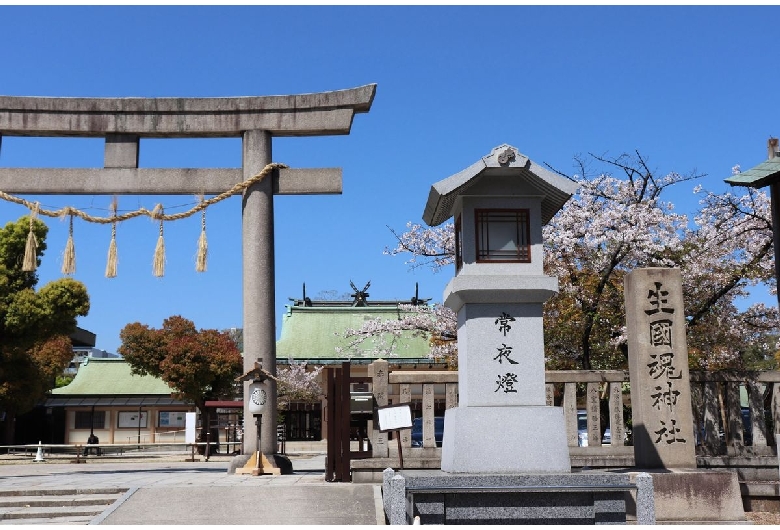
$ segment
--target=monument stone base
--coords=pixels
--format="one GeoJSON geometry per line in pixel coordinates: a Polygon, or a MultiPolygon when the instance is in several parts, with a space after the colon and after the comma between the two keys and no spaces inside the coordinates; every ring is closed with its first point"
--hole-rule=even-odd
{"type": "Polygon", "coordinates": [[[562,408],[545,406],[516,406],[512,407],[456,407],[446,411],[441,464],[442,471],[453,473],[571,473],[571,465],[562,408]]]}
{"type": "Polygon", "coordinates": [[[626,524],[626,495],[634,488],[626,474],[594,473],[492,475],[450,474],[439,471],[391,471],[385,484],[385,508],[391,524],[410,524],[418,517],[421,524],[555,524],[575,525],[596,524],[626,524]]]}
{"type": "Polygon", "coordinates": [[[656,518],[659,524],[748,524],[745,516],[738,478],[736,472],[687,469],[669,469],[665,470],[644,470],[652,476],[654,486],[656,518]]]}

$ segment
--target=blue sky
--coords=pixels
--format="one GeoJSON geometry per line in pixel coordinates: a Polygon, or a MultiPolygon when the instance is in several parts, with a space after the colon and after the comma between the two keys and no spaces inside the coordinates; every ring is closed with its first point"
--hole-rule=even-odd
{"type": "MultiPolygon", "coordinates": [[[[192,97],[294,94],[351,88],[371,83],[379,85],[371,112],[357,115],[349,136],[274,139],[274,160],[296,167],[343,167],[343,196],[282,196],[275,198],[277,314],[281,315],[289,297],[299,297],[304,281],[309,295],[331,290],[346,294],[351,280],[360,287],[371,280],[370,300],[408,298],[419,281],[421,295],[438,301],[453,271],[410,270],[402,258],[384,256],[382,250],[395,241],[387,226],[402,231],[407,221],[420,221],[430,185],[470,165],[496,146],[507,142],[535,161],[573,173],[573,156],[590,152],[615,156],[638,149],[658,172],[707,173],[698,183],[721,192],[734,164],[749,168],[765,160],[767,137],[780,134],[776,30],[779,7],[464,7],[252,7],[0,7],[0,94],[21,96],[192,97]]],[[[152,260],[158,229],[148,218],[129,221],[118,226],[119,277],[103,277],[111,228],[76,221],[77,279],[86,284],[92,299],[91,313],[78,324],[98,334],[98,348],[116,351],[121,327],[136,320],[158,328],[165,317],[180,313],[202,328],[242,327],[240,197],[234,197],[208,210],[209,271],[198,275],[193,268],[200,222],[197,217],[164,225],[167,262],[165,278],[152,277],[152,260]]],[[[9,138],[3,138],[0,167],[101,167],[103,160],[102,140],[9,138]]],[[[242,161],[239,139],[141,141],[141,167],[239,167],[242,161]]],[[[61,254],[67,238],[67,223],[46,218],[50,231],[39,284],[61,277],[61,254]]],[[[102,196],[38,196],[45,207],[74,206],[104,215],[112,197],[102,196]]],[[[119,197],[120,210],[163,203],[168,214],[196,201],[190,196],[146,197],[119,197]]],[[[686,213],[697,206],[689,185],[668,198],[686,213]]],[[[26,208],[1,202],[0,224],[27,214],[26,208]]]]}

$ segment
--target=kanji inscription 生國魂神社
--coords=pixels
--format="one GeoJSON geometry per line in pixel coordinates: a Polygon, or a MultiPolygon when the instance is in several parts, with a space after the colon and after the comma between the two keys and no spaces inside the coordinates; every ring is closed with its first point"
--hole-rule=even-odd
{"type": "Polygon", "coordinates": [[[643,468],[696,468],[690,388],[685,332],[685,323],[680,270],[664,268],[636,269],[628,274],[625,281],[626,315],[628,338],[635,455],[636,466],[643,468]]]}

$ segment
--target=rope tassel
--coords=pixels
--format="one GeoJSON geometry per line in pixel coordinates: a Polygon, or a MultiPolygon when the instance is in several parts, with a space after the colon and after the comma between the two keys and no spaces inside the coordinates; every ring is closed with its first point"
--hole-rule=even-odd
{"type": "MultiPolygon", "coordinates": [[[[165,254],[162,226],[163,222],[183,219],[203,211],[202,224],[202,232],[198,242],[198,252],[196,260],[196,271],[206,272],[208,248],[205,231],[205,209],[235,195],[243,194],[254,184],[274,174],[274,172],[289,167],[284,164],[270,162],[252,177],[207,200],[201,198],[200,203],[185,212],[169,215],[164,215],[162,205],[157,205],[152,212],[143,207],[117,215],[117,199],[114,197],[111,216],[94,216],[70,206],[57,210],[49,210],[40,207],[40,203],[14,196],[0,190],[0,199],[27,207],[31,210],[30,225],[23,258],[22,270],[26,272],[36,271],[38,243],[34,230],[34,219],[39,215],[64,218],[66,216],[76,216],[88,222],[100,224],[112,224],[112,234],[105,274],[107,278],[117,277],[117,259],[116,228],[117,224],[140,216],[147,216],[160,222],[160,236],[155,250],[154,267],[155,276],[164,276],[165,254]]],[[[63,259],[63,274],[75,274],[75,246],[69,235],[63,259]]]]}
{"type": "Polygon", "coordinates": [[[116,233],[116,228],[117,224],[116,219],[117,208],[118,206],[116,198],[114,198],[111,207],[113,213],[112,232],[108,253],[107,263],[105,273],[105,277],[110,278],[116,277],[117,273],[117,256],[116,233]]]}
{"type": "Polygon", "coordinates": [[[116,225],[112,225],[112,235],[109,247],[108,253],[107,264],[105,274],[106,278],[113,278],[117,276],[117,256],[116,233],[116,225]]]}
{"type": "Polygon", "coordinates": [[[35,202],[31,211],[29,222],[29,229],[23,261],[22,270],[26,272],[32,272],[36,270],[37,264],[37,248],[38,246],[37,239],[34,233],[34,222],[39,209],[39,203],[35,202]]]}
{"type": "Polygon", "coordinates": [[[69,234],[65,249],[63,256],[62,273],[68,275],[74,274],[76,270],[75,255],[75,247],[73,235],[73,215],[70,216],[69,234]]]}
{"type": "Polygon", "coordinates": [[[202,228],[198,243],[198,250],[196,260],[196,272],[205,272],[207,269],[207,261],[208,247],[206,235],[206,213],[205,209],[201,213],[201,222],[202,228]]]}
{"type": "Polygon", "coordinates": [[[160,222],[159,235],[155,250],[153,264],[153,273],[155,277],[163,277],[165,272],[165,247],[163,233],[163,221],[161,218],[160,222]]]}

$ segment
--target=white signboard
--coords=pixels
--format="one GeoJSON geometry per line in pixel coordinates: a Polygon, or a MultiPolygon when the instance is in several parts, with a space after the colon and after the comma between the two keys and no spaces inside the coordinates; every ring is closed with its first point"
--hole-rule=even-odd
{"type": "Polygon", "coordinates": [[[185,444],[192,444],[196,443],[196,412],[187,412],[186,415],[185,440],[185,444]]]}
{"type": "Polygon", "coordinates": [[[138,411],[129,412],[125,411],[120,411],[118,414],[118,422],[117,427],[120,428],[141,428],[147,428],[147,411],[140,412],[140,418],[138,411]]]}
{"type": "Polygon", "coordinates": [[[408,429],[412,427],[412,419],[411,410],[409,404],[403,404],[399,405],[393,405],[377,408],[378,423],[380,432],[385,432],[393,430],[408,429]]]}
{"type": "Polygon", "coordinates": [[[181,412],[159,411],[158,427],[185,427],[185,412],[181,412]]]}

